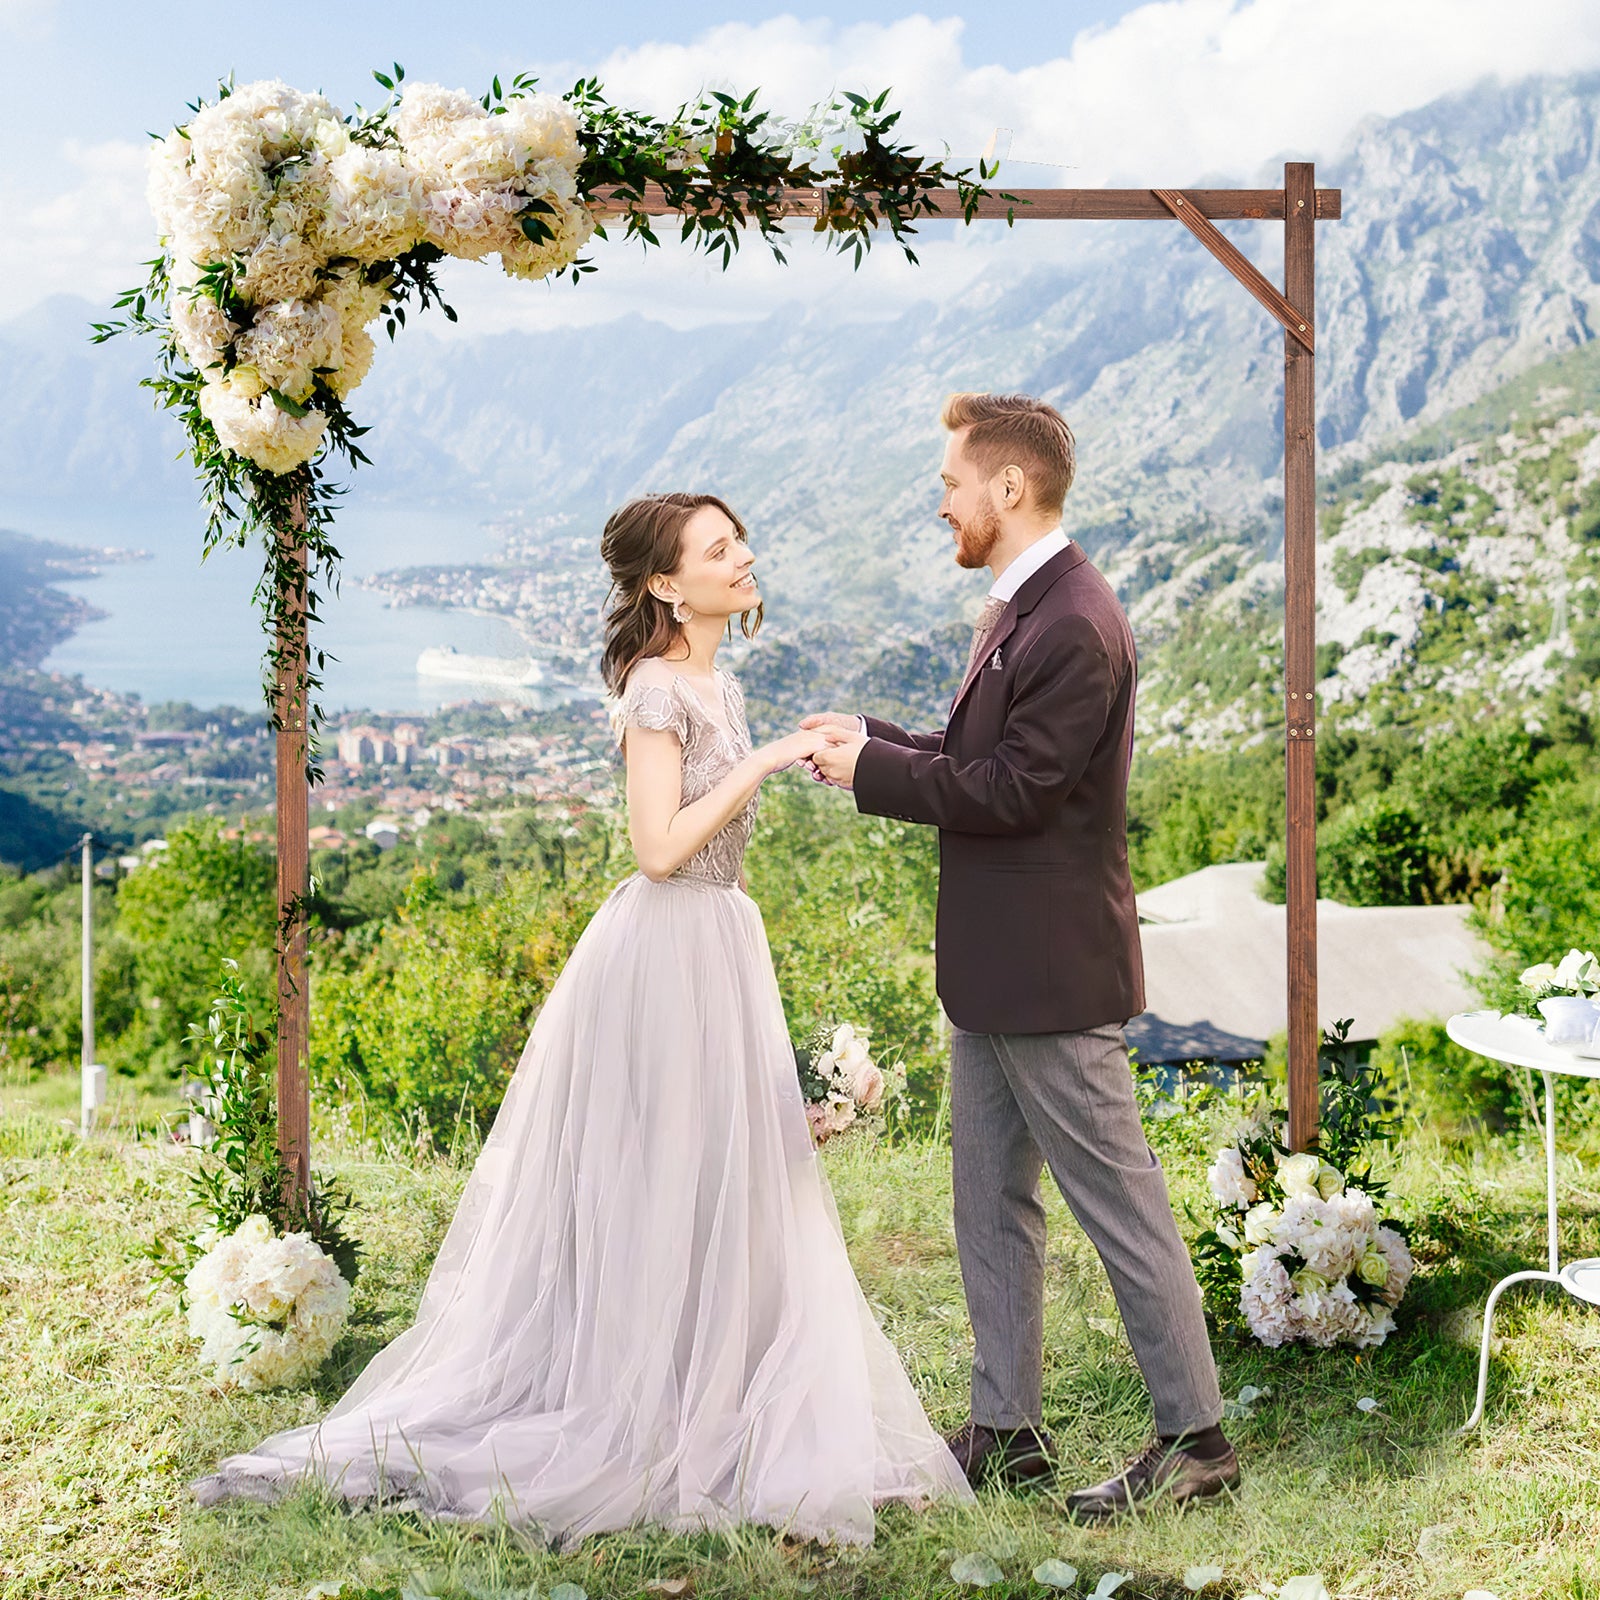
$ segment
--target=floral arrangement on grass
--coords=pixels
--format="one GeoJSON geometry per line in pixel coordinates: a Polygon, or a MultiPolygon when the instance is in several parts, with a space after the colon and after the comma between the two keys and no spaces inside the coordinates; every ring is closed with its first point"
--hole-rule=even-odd
{"type": "Polygon", "coordinates": [[[302,1383],[325,1360],[344,1328],[351,1286],[359,1271],[359,1247],[342,1226],[350,1198],[314,1173],[303,1197],[292,1191],[276,1145],[275,1042],[254,1016],[235,961],[227,960],[210,1014],[189,1030],[197,1052],[192,1070],[213,1131],[188,1170],[190,1208],[200,1214],[199,1227],[173,1240],[157,1235],[143,1251],[158,1273],[152,1291],[165,1284],[177,1290],[177,1307],[193,1336],[203,1341],[201,1356],[225,1386],[253,1389],[302,1383]]]}
{"type": "Polygon", "coordinates": [[[214,1228],[203,1231],[195,1241],[203,1253],[184,1278],[190,1335],[203,1341],[200,1360],[212,1366],[219,1385],[246,1390],[296,1386],[311,1377],[328,1357],[347,1324],[351,1287],[332,1260],[305,1231],[277,1236],[267,1216],[256,1213],[229,1234],[214,1228]]]}
{"type": "MultiPolygon", "coordinates": [[[[1395,1326],[1394,1314],[1413,1276],[1414,1264],[1402,1229],[1377,1211],[1386,1186],[1373,1177],[1366,1150],[1387,1127],[1370,1109],[1369,1087],[1362,1073],[1348,1078],[1339,1060],[1323,1086],[1319,1150],[1295,1152],[1288,1147],[1285,1118],[1258,1113],[1216,1155],[1207,1175],[1217,1214],[1197,1243],[1197,1271],[1219,1323],[1243,1322],[1252,1336],[1270,1347],[1301,1341],[1320,1347],[1381,1345],[1395,1326]]],[[[1323,1045],[1344,1046],[1349,1024],[1345,1021],[1323,1045]]]]}
{"type": "Polygon", "coordinates": [[[897,1066],[885,1070],[874,1062],[868,1050],[869,1037],[847,1024],[821,1026],[813,1033],[808,1049],[799,1053],[799,1076],[813,1139],[818,1146],[862,1120],[882,1117],[886,1101],[904,1094],[904,1068],[897,1066]]]}

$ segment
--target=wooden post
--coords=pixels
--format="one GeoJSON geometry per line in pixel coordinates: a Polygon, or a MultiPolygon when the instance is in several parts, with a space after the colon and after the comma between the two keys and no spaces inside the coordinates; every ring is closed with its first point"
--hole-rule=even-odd
{"type": "Polygon", "coordinates": [[[306,611],[308,579],[306,550],[298,535],[305,527],[304,501],[296,499],[291,528],[279,531],[280,546],[297,575],[293,593],[288,597],[278,634],[279,663],[275,688],[279,726],[276,736],[276,823],[278,926],[278,992],[277,1072],[278,1148],[287,1173],[286,1200],[303,1203],[309,1192],[309,1085],[308,1072],[309,1002],[304,901],[309,889],[308,788],[306,773],[308,700],[305,682],[308,654],[306,611]]]}
{"type": "MultiPolygon", "coordinates": [[[[1284,487],[1287,959],[1289,1145],[1303,1151],[1316,1136],[1318,1125],[1320,1031],[1318,1027],[1314,705],[1315,679],[1315,419],[1314,354],[1289,330],[1285,330],[1284,487]]],[[[1315,327],[1314,258],[1316,199],[1312,163],[1286,163],[1284,185],[1285,299],[1315,327]]]]}

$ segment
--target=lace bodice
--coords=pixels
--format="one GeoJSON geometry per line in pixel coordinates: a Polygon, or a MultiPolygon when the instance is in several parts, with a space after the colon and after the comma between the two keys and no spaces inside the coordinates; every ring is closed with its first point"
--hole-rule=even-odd
{"type": "MultiPolygon", "coordinates": [[[[730,672],[716,669],[722,705],[708,708],[695,687],[668,662],[654,656],[636,664],[609,715],[620,745],[629,726],[672,731],[682,746],[681,804],[686,805],[706,795],[752,748],[740,685],[730,672]]],[[[755,797],[671,877],[738,885],[743,857],[754,829],[758,801],[755,797]]]]}

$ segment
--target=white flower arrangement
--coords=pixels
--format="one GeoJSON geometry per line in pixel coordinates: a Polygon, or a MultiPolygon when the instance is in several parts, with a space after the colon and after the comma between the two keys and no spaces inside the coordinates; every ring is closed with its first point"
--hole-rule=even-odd
{"type": "Polygon", "coordinates": [[[330,418],[321,394],[342,401],[361,381],[371,364],[374,343],[365,328],[388,310],[396,260],[426,244],[445,255],[476,260],[495,253],[512,277],[543,278],[571,267],[596,227],[575,180],[581,156],[575,111],[564,100],[544,93],[516,94],[497,115],[467,93],[426,84],[407,87],[393,116],[352,122],[324,97],[271,81],[246,84],[206,107],[152,149],[148,194],[171,265],[169,313],[172,337],[202,381],[197,403],[223,448],[276,475],[291,473],[320,450],[330,418]]]}
{"type": "Polygon", "coordinates": [[[1283,1152],[1261,1129],[1251,1129],[1219,1152],[1207,1176],[1219,1216],[1201,1246],[1238,1287],[1240,1311],[1253,1336],[1271,1348],[1299,1340],[1322,1348],[1338,1344],[1368,1347],[1382,1344],[1394,1327],[1394,1314],[1413,1275],[1414,1264],[1402,1233],[1380,1220],[1372,1195],[1346,1181],[1345,1174],[1314,1154],[1283,1152]]]}
{"type": "Polygon", "coordinates": [[[1600,962],[1593,951],[1581,951],[1574,948],[1569,951],[1559,964],[1540,963],[1523,970],[1520,979],[1521,986],[1529,990],[1536,1000],[1555,996],[1592,997],[1600,992],[1600,962]]]}
{"type": "Polygon", "coordinates": [[[324,1363],[345,1328],[351,1289],[331,1258],[304,1232],[276,1236],[266,1215],[249,1216],[231,1235],[207,1228],[196,1241],[205,1252],[184,1278],[189,1332],[203,1342],[199,1360],[213,1366],[218,1384],[247,1391],[293,1386],[308,1379],[324,1363]]]}
{"type": "Polygon", "coordinates": [[[801,1081],[807,1097],[806,1113],[815,1144],[820,1145],[863,1118],[881,1113],[887,1093],[903,1090],[903,1069],[893,1068],[888,1076],[872,1059],[868,1049],[869,1038],[847,1023],[820,1031],[815,1041],[819,1047],[801,1081]]]}

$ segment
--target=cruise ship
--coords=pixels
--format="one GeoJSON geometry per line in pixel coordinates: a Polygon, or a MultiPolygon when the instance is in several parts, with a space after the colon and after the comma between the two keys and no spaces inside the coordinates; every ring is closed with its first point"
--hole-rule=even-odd
{"type": "Polygon", "coordinates": [[[472,681],[521,687],[539,686],[545,682],[545,672],[531,656],[501,657],[463,654],[452,646],[425,648],[418,657],[417,672],[421,676],[439,679],[472,681]]]}

